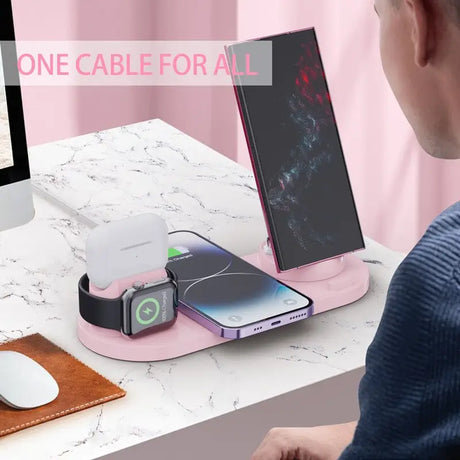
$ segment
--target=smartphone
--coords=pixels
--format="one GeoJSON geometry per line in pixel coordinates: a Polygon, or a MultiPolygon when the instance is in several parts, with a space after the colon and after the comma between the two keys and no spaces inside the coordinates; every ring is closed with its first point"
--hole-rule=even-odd
{"type": "Polygon", "coordinates": [[[176,274],[179,290],[179,311],[186,315],[219,336],[231,339],[241,338],[256,334],[310,317],[313,313],[313,301],[309,298],[282,283],[245,261],[197,234],[189,231],[180,231],[169,234],[168,268],[176,274]]]}
{"type": "Polygon", "coordinates": [[[225,48],[229,62],[242,66],[248,53],[254,52],[254,41],[270,41],[272,49],[272,86],[251,86],[249,77],[240,77],[237,72],[233,75],[235,91],[245,132],[253,168],[278,271],[285,271],[336,257],[365,247],[349,178],[316,36],[314,29],[307,29],[235,44],[225,48]]]}

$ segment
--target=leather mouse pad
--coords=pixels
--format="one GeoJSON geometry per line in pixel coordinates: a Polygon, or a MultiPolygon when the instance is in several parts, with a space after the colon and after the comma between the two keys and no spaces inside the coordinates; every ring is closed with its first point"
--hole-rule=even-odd
{"type": "Polygon", "coordinates": [[[109,381],[39,334],[34,334],[20,339],[7,342],[0,345],[0,351],[14,351],[19,352],[33,359],[46,369],[54,378],[59,386],[59,396],[49,404],[34,409],[26,410],[13,409],[0,401],[0,437],[32,426],[36,425],[125,396],[126,392],[109,381]]]}

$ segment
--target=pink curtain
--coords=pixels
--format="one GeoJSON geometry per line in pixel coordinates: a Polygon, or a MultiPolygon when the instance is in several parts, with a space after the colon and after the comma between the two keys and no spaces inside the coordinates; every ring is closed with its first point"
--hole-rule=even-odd
{"type": "MultiPolygon", "coordinates": [[[[317,30],[318,36],[353,187],[364,232],[381,243],[398,250],[407,251],[414,245],[434,217],[443,209],[460,199],[460,161],[446,161],[431,158],[420,148],[386,81],[381,67],[378,40],[378,19],[369,0],[340,1],[336,0],[307,1],[303,0],[253,0],[249,1],[239,0],[238,22],[240,38],[244,39],[314,26],[317,30]]],[[[240,129],[239,138],[239,162],[249,164],[244,138],[240,129]]]]}
{"type": "MultiPolygon", "coordinates": [[[[135,39],[219,39],[231,41],[316,26],[356,200],[365,233],[389,247],[401,250],[409,250],[436,214],[460,198],[460,161],[450,162],[432,159],[422,151],[387,84],[381,69],[378,47],[378,22],[370,0],[225,0],[97,0],[13,0],[18,37],[24,40],[135,39]]],[[[249,166],[248,154],[237,113],[232,88],[41,88],[24,88],[27,126],[30,145],[155,117],[159,117],[232,158],[238,158],[241,163],[249,166]]]]}
{"type": "MultiPolygon", "coordinates": [[[[235,115],[233,89],[229,87],[106,87],[32,87],[23,89],[29,145],[32,145],[158,117],[230,157],[236,159],[236,133],[237,120],[235,115]]],[[[19,40],[223,40],[231,42],[236,39],[236,0],[221,2],[208,0],[13,0],[17,36],[19,40]]]]}

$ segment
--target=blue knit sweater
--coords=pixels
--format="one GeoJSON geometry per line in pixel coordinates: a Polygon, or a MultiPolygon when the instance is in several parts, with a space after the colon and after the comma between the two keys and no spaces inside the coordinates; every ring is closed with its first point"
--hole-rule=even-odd
{"type": "Polygon", "coordinates": [[[460,459],[460,201],[436,218],[420,241],[397,269],[390,285],[382,319],[374,340],[368,350],[366,361],[366,372],[360,384],[359,397],[361,416],[352,442],[343,453],[339,460],[358,459],[460,459]]]}

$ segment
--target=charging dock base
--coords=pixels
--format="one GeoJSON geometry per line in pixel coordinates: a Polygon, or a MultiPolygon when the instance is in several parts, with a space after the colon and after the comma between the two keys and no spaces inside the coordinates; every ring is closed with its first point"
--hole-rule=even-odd
{"type": "Polygon", "coordinates": [[[352,303],[365,295],[369,287],[369,273],[367,265],[358,257],[353,254],[349,254],[304,267],[278,273],[276,269],[274,258],[270,248],[264,243],[257,253],[244,257],[244,259],[261,270],[301,293],[306,295],[314,300],[314,315],[352,303]]]}
{"type": "MultiPolygon", "coordinates": [[[[145,362],[172,359],[221,344],[230,340],[216,335],[179,312],[177,321],[171,328],[138,338],[128,337],[114,330],[105,329],[89,324],[79,316],[77,324],[77,333],[80,340],[87,348],[103,356],[121,360],[145,362]]],[[[258,253],[243,257],[248,262],[296,290],[312,298],[315,306],[314,315],[352,303],[365,295],[369,286],[369,272],[365,263],[355,255],[350,254],[302,268],[296,269],[281,273],[277,273],[271,249],[262,244],[258,253]]]]}

